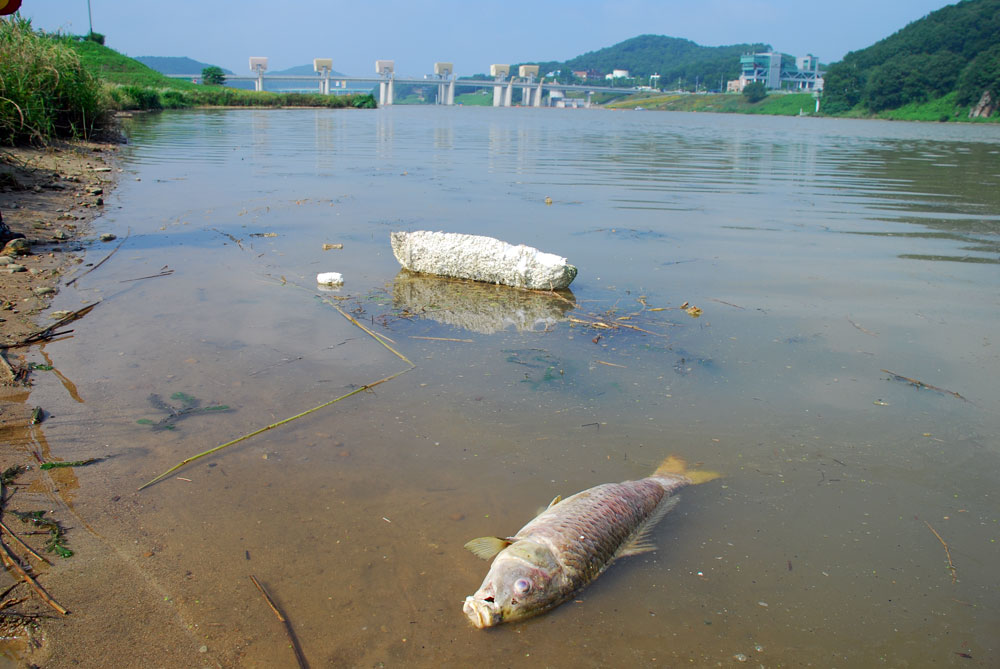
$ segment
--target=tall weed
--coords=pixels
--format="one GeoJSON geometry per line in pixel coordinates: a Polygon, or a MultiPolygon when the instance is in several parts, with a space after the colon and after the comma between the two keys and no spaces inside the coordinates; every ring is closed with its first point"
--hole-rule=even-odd
{"type": "Polygon", "coordinates": [[[0,20],[0,145],[10,145],[26,143],[43,144],[53,138],[87,138],[103,127],[109,119],[106,101],[100,84],[82,65],[76,54],[58,41],[35,32],[29,20],[16,15],[0,20]]]}

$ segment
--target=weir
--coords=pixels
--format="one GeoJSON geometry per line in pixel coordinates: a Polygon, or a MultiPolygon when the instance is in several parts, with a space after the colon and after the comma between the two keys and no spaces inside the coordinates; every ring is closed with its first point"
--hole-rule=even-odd
{"type": "MultiPolygon", "coordinates": [[[[317,76],[303,75],[265,74],[268,68],[268,57],[250,57],[249,62],[251,75],[226,75],[226,79],[232,81],[253,81],[255,91],[265,91],[265,82],[271,80],[312,82],[317,85],[319,93],[325,95],[355,93],[365,89],[365,85],[378,86],[378,101],[380,106],[391,106],[394,102],[396,83],[422,86],[437,85],[437,105],[454,105],[456,87],[493,89],[493,106],[514,106],[514,88],[521,88],[520,106],[590,107],[592,95],[597,92],[624,94],[640,91],[638,87],[615,87],[547,82],[539,74],[539,65],[520,65],[517,78],[510,76],[510,64],[492,64],[490,70],[491,79],[460,78],[455,75],[453,62],[435,62],[433,73],[422,78],[396,76],[394,60],[375,60],[375,77],[333,75],[333,58],[314,58],[313,65],[317,76]],[[566,98],[567,92],[584,92],[586,98],[566,98]],[[330,83],[331,78],[335,80],[333,88],[330,83]]],[[[167,74],[168,77],[198,81],[202,74],[167,74]]]]}

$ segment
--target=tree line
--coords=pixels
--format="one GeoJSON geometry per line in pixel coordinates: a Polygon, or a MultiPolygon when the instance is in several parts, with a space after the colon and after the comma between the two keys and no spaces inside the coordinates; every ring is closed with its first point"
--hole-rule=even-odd
{"type": "Polygon", "coordinates": [[[856,109],[873,112],[897,108],[907,104],[926,102],[955,92],[957,105],[975,104],[987,89],[995,100],[1000,94],[1000,0],[963,0],[932,13],[865,49],[849,53],[841,62],[831,65],[825,75],[823,103],[826,113],[837,114],[856,109]]]}

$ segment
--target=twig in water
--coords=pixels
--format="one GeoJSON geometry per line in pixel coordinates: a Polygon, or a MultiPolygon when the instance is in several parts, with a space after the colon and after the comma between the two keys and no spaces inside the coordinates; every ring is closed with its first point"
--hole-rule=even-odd
{"type": "Polygon", "coordinates": [[[129,229],[126,235],[116,247],[110,253],[97,263],[78,276],[73,278],[66,283],[68,287],[84,276],[95,270],[103,264],[115,254],[128,239],[131,231],[129,229]]]}
{"type": "Polygon", "coordinates": [[[603,361],[601,360],[595,360],[596,363],[608,366],[623,368],[627,368],[623,365],[603,361]]]}
{"type": "Polygon", "coordinates": [[[0,519],[0,530],[5,532],[19,545],[31,555],[38,560],[51,565],[52,563],[45,557],[39,554],[26,544],[0,519]]]}
{"type": "Polygon", "coordinates": [[[23,581],[29,584],[46,603],[62,615],[68,615],[69,612],[56,601],[25,571],[11,554],[4,543],[0,540],[0,557],[7,566],[11,570],[18,574],[23,581]]]}
{"type": "Polygon", "coordinates": [[[72,330],[60,332],[56,332],[57,329],[66,325],[86,315],[97,306],[101,302],[95,302],[80,309],[72,312],[63,317],[48,327],[31,334],[9,347],[18,347],[32,344],[39,341],[46,340],[51,340],[55,337],[72,332],[72,330]]]}
{"type": "Polygon", "coordinates": [[[943,539],[939,533],[931,526],[929,522],[925,520],[924,522],[940,542],[944,548],[946,555],[949,571],[950,569],[953,584],[955,584],[957,579],[957,569],[953,563],[948,544],[943,539]]]}
{"type": "Polygon", "coordinates": [[[415,339],[423,340],[440,341],[448,342],[467,343],[474,343],[474,340],[470,339],[446,338],[437,337],[421,336],[412,336],[411,334],[410,338],[415,339]]]}
{"type": "Polygon", "coordinates": [[[309,665],[305,657],[290,623],[277,606],[260,582],[251,574],[250,579],[261,593],[266,602],[278,619],[283,625],[292,647],[300,669],[307,669],[309,665]]]}
{"type": "Polygon", "coordinates": [[[857,329],[862,332],[871,336],[878,336],[878,334],[870,331],[853,321],[848,315],[847,319],[850,324],[857,329]]]}
{"type": "Polygon", "coordinates": [[[374,332],[362,324],[344,311],[337,305],[330,302],[326,302],[337,310],[341,315],[367,333],[391,352],[409,365],[414,366],[411,361],[388,344],[374,332]]]}
{"type": "Polygon", "coordinates": [[[736,308],[741,310],[745,310],[745,308],[741,306],[716,298],[709,298],[710,300],[736,308]]]}
{"type": "Polygon", "coordinates": [[[969,400],[957,392],[952,391],[929,384],[923,382],[912,378],[900,375],[885,369],[881,369],[881,371],[888,374],[893,377],[893,380],[902,381],[906,382],[919,388],[926,388],[940,393],[947,394],[968,402],[969,400]]]}
{"type": "Polygon", "coordinates": [[[118,283],[130,282],[153,278],[156,278],[173,275],[174,271],[173,269],[166,269],[157,274],[123,280],[118,283]]]}

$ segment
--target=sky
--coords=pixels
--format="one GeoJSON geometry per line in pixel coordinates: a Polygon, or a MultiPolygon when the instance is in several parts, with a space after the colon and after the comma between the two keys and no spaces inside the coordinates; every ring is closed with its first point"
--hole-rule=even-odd
{"type": "MultiPolygon", "coordinates": [[[[705,46],[763,42],[776,50],[800,57],[811,52],[824,63],[838,62],[849,51],[862,49],[955,0],[763,0],[507,0],[491,3],[473,0],[245,0],[89,0],[94,31],[106,36],[106,45],[129,56],[184,56],[249,75],[249,56],[268,56],[271,71],[311,63],[314,58],[332,58],[334,70],[350,75],[373,75],[375,59],[395,60],[396,75],[421,76],[432,72],[434,61],[452,62],[458,76],[489,72],[490,64],[565,60],[647,33],[688,39],[705,46]]],[[[22,0],[21,15],[30,18],[36,28],[73,34],[88,33],[88,0],[22,0]]]]}

